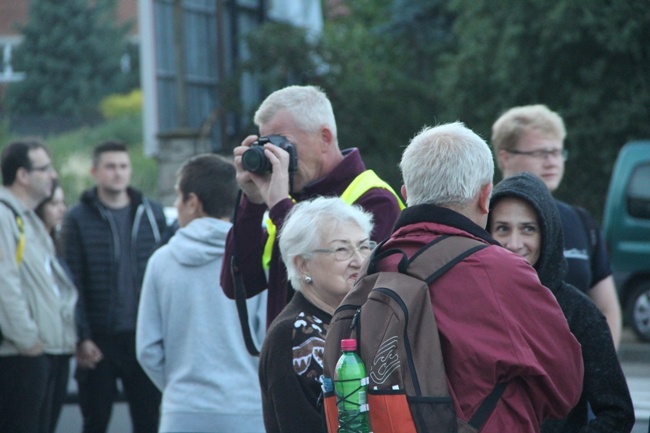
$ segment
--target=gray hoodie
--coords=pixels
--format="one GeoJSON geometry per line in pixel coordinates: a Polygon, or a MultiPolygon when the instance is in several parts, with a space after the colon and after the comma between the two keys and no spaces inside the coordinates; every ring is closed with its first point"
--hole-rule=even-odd
{"type": "MultiPolygon", "coordinates": [[[[175,234],[167,244],[156,251],[149,260],[145,274],[139,307],[136,336],[137,357],[147,374],[163,393],[160,431],[209,432],[264,432],[258,375],[258,359],[249,355],[244,344],[234,301],[225,296],[219,283],[226,235],[232,224],[217,219],[205,217],[194,220],[175,234]]],[[[264,338],[266,301],[262,295],[247,300],[252,329],[259,339],[264,338]]]]}

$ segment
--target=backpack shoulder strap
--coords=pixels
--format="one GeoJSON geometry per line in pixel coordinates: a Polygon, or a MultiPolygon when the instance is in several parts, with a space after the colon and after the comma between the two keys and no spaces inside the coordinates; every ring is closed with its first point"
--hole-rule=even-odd
{"type": "Polygon", "coordinates": [[[435,280],[458,263],[477,251],[487,247],[488,245],[482,242],[469,238],[458,236],[441,235],[423,247],[409,259],[408,273],[413,276],[422,279],[428,284],[435,280]]]}
{"type": "Polygon", "coordinates": [[[8,208],[12,211],[18,228],[19,234],[19,238],[16,250],[16,261],[19,266],[22,262],[25,244],[24,223],[22,217],[18,211],[7,201],[3,199],[0,199],[0,203],[4,204],[8,208]]]}
{"type": "MultiPolygon", "coordinates": [[[[489,245],[473,239],[464,237],[443,235],[435,239],[411,257],[408,269],[409,274],[423,280],[429,284],[438,278],[455,265],[475,252],[487,247],[489,245]]],[[[478,431],[493,411],[507,386],[507,382],[497,384],[475,412],[468,423],[478,431]]]]}
{"type": "Polygon", "coordinates": [[[498,383],[475,412],[468,423],[477,430],[480,430],[483,425],[496,406],[504,391],[507,385],[507,381],[506,382],[498,383]]]}

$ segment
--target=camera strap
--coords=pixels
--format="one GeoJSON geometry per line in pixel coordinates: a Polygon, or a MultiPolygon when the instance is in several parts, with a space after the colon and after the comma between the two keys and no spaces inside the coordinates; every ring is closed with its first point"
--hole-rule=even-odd
{"type": "Polygon", "coordinates": [[[235,300],[239,319],[245,344],[248,351],[252,356],[259,356],[260,353],[252,337],[246,300],[246,293],[239,263],[239,254],[237,240],[237,214],[242,196],[242,192],[240,189],[237,199],[233,217],[233,254],[231,260],[231,270],[234,287],[235,300]]]}

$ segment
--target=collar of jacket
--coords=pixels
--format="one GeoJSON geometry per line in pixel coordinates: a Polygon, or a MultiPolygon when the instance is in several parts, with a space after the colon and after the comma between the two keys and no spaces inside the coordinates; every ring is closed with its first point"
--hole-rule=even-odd
{"type": "MultiPolygon", "coordinates": [[[[99,200],[97,186],[87,190],[83,193],[81,197],[81,201],[91,205],[99,206],[99,205],[103,206],[99,200]]],[[[131,187],[127,187],[127,192],[130,198],[130,206],[134,209],[143,203],[143,196],[141,192],[131,187]]]]}
{"type": "Polygon", "coordinates": [[[325,193],[329,195],[334,194],[340,196],[343,192],[356,176],[365,170],[365,165],[357,148],[349,148],[341,151],[344,158],[332,171],[323,177],[312,182],[304,187],[303,191],[292,195],[298,202],[325,193]]]}
{"type": "Polygon", "coordinates": [[[494,240],[488,232],[463,215],[450,209],[431,204],[423,204],[408,207],[402,211],[393,231],[405,226],[425,222],[431,222],[457,228],[492,245],[501,245],[494,240]]]}

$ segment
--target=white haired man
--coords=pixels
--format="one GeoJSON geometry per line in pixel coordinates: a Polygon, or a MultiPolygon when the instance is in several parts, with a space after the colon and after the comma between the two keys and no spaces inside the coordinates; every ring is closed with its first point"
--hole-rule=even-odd
{"type": "Polygon", "coordinates": [[[389,234],[400,210],[401,202],[393,190],[371,170],[367,171],[357,148],[339,150],[336,123],[331,103],[321,90],[313,86],[289,86],[272,93],[261,104],[254,117],[261,136],[281,135],[294,146],[297,154],[297,170],[292,180],[289,175],[290,153],[271,142],[264,144],[264,155],[273,167],[271,172],[256,174],[245,170],[242,164],[242,156],[259,137],[250,135],[234,151],[238,182],[244,194],[233,228],[229,233],[221,279],[221,284],[227,296],[234,297],[234,285],[230,267],[232,257],[236,249],[240,251],[239,264],[247,296],[252,296],[268,288],[267,325],[279,314],[294,291],[288,289],[286,271],[275,238],[293,204],[319,196],[339,196],[348,204],[355,203],[373,214],[375,224],[371,239],[377,241],[385,239],[389,234]],[[269,216],[264,230],[263,223],[266,210],[269,216]]]}
{"type": "MultiPolygon", "coordinates": [[[[506,389],[495,409],[482,428],[481,432],[539,432],[543,418],[557,418],[565,416],[576,403],[581,393],[583,369],[580,346],[570,332],[561,310],[550,291],[541,285],[535,271],[525,259],[502,248],[485,230],[489,206],[494,165],[489,147],[480,137],[460,123],[452,123],[422,130],[405,149],[400,165],[403,177],[402,194],[408,206],[400,215],[390,239],[383,245],[382,250],[401,249],[410,257],[427,244],[444,235],[467,237],[489,245],[462,260],[429,286],[433,308],[441,338],[441,346],[451,394],[457,416],[468,421],[498,383],[507,383],[506,389]],[[512,296],[519,291],[522,296],[512,296]]],[[[395,255],[386,258],[379,264],[382,271],[397,270],[398,260],[395,255]]]]}

